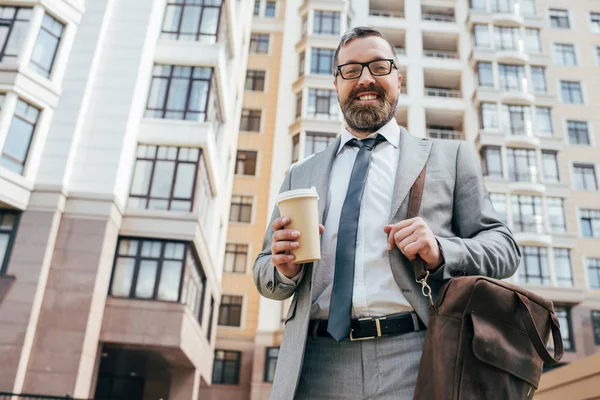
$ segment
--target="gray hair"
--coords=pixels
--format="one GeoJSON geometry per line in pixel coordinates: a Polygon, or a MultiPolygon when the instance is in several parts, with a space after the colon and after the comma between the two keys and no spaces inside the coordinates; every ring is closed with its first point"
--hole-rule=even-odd
{"type": "Polygon", "coordinates": [[[388,41],[380,31],[367,27],[356,27],[351,30],[344,33],[341,38],[338,46],[334,54],[333,67],[333,74],[335,78],[337,76],[338,58],[339,52],[341,48],[350,42],[355,39],[375,36],[384,39],[389,45],[393,55],[393,59],[396,66],[398,65],[398,63],[394,46],[388,41]]]}

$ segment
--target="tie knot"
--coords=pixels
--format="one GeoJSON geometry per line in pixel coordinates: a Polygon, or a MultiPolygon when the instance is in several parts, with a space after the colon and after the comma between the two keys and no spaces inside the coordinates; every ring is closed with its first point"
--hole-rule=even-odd
{"type": "Polygon", "coordinates": [[[346,143],[348,144],[347,145],[352,147],[356,147],[360,148],[365,147],[369,150],[371,150],[379,144],[387,140],[385,138],[383,135],[378,134],[377,136],[373,138],[369,138],[361,140],[360,141],[355,138],[346,143]]]}

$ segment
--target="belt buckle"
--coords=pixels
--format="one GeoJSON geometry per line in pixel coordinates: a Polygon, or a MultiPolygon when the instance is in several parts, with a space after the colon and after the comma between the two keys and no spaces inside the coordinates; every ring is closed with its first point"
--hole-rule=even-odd
{"type": "Polygon", "coordinates": [[[366,318],[361,318],[357,320],[360,321],[375,321],[376,326],[377,334],[376,336],[371,336],[363,338],[354,338],[353,335],[353,329],[350,330],[350,334],[349,336],[351,341],[359,341],[375,339],[377,337],[382,337],[380,321],[386,319],[386,317],[375,318],[369,317],[364,317],[366,318]]]}

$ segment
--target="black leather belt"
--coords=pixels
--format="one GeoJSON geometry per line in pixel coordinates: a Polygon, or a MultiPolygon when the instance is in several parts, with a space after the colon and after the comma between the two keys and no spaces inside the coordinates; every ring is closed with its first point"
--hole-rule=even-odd
{"type": "MultiPolygon", "coordinates": [[[[373,318],[363,318],[351,321],[350,341],[374,339],[378,337],[390,335],[395,335],[424,330],[427,328],[415,313],[404,314],[373,318]]],[[[327,331],[327,320],[310,320],[308,335],[315,335],[321,337],[331,337],[327,331]]]]}

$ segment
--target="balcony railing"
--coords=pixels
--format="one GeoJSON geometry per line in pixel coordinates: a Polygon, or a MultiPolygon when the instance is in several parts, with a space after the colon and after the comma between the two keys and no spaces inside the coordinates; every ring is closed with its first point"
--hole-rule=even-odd
{"type": "Polygon", "coordinates": [[[426,87],[425,90],[425,95],[428,96],[434,97],[455,98],[461,98],[462,94],[460,90],[448,89],[444,88],[426,87]]]}
{"type": "Polygon", "coordinates": [[[548,231],[544,225],[543,220],[543,216],[539,215],[522,215],[520,220],[513,220],[513,229],[517,232],[544,234],[548,231]]]}
{"type": "Polygon", "coordinates": [[[462,140],[463,133],[460,131],[451,130],[437,129],[427,129],[427,134],[429,138],[438,139],[462,140]]]}
{"type": "Polygon", "coordinates": [[[369,10],[369,15],[372,16],[379,16],[391,18],[404,18],[405,16],[403,12],[399,11],[378,10],[372,9],[374,10],[369,10]]]}
{"type": "Polygon", "coordinates": [[[84,400],[82,399],[76,399],[67,394],[64,396],[57,396],[37,394],[20,394],[5,392],[0,392],[0,400],[22,400],[26,399],[31,400],[84,400]]]}
{"type": "Polygon", "coordinates": [[[455,22],[455,16],[453,15],[439,13],[429,12],[423,12],[422,15],[422,19],[427,21],[448,22],[455,22]]]}
{"type": "Polygon", "coordinates": [[[458,59],[458,53],[453,51],[430,50],[429,50],[424,50],[424,53],[425,57],[437,58],[444,59],[458,59]]]}
{"type": "Polygon", "coordinates": [[[530,166],[525,170],[510,171],[509,176],[510,180],[516,182],[539,183],[540,181],[538,171],[536,166],[530,166]]]}

